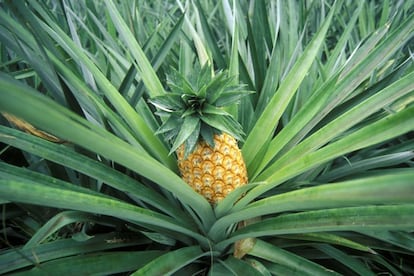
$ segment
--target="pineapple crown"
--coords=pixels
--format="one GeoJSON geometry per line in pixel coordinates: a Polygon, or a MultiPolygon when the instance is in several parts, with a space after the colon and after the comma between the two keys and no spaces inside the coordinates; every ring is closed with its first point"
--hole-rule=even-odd
{"type": "Polygon", "coordinates": [[[221,71],[212,76],[212,72],[211,67],[206,65],[201,68],[196,69],[192,76],[186,77],[175,70],[168,77],[167,82],[171,91],[167,92],[163,95],[152,98],[150,102],[159,109],[156,114],[163,118],[163,123],[157,131],[157,134],[164,134],[167,139],[172,141],[172,145],[170,153],[174,152],[183,144],[185,144],[185,157],[193,151],[197,143],[201,139],[208,143],[210,146],[214,147],[214,135],[225,132],[231,135],[237,139],[242,140],[243,131],[241,125],[234,119],[232,115],[224,110],[224,107],[238,102],[244,96],[251,92],[246,90],[242,85],[233,85],[234,78],[228,76],[227,72],[221,71]]]}

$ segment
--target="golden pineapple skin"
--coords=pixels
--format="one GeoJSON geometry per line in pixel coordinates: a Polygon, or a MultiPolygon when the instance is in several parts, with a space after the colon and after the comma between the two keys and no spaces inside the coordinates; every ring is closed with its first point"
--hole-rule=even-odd
{"type": "Polygon", "coordinates": [[[224,198],[232,191],[248,182],[248,178],[245,164],[240,150],[234,137],[225,133],[214,135],[214,149],[204,141],[198,142],[194,151],[184,158],[184,145],[180,146],[177,151],[178,161],[178,166],[183,180],[187,183],[197,192],[205,197],[211,204],[215,204],[219,201],[224,198]]]}

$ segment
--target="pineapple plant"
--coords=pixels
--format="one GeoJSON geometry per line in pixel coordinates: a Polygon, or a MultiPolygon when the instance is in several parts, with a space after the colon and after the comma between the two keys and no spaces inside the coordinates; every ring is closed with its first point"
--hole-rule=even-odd
{"type": "Polygon", "coordinates": [[[407,275],[413,274],[414,188],[413,184],[414,136],[414,66],[411,47],[414,35],[414,6],[412,1],[237,1],[159,0],[114,1],[110,0],[48,1],[29,0],[22,5],[19,1],[0,1],[0,114],[0,162],[0,274],[27,275],[407,275]]]}
{"type": "Polygon", "coordinates": [[[177,151],[178,167],[183,179],[198,193],[204,196],[211,204],[215,204],[225,197],[235,189],[248,183],[246,167],[236,139],[242,139],[242,126],[223,108],[229,105],[237,103],[240,98],[247,94],[240,86],[231,86],[231,79],[221,72],[212,78],[210,66],[205,66],[200,70],[193,72],[192,83],[176,72],[169,85],[173,91],[164,95],[151,99],[151,103],[161,110],[157,113],[166,120],[158,131],[173,141],[172,143],[171,152],[177,151]]]}

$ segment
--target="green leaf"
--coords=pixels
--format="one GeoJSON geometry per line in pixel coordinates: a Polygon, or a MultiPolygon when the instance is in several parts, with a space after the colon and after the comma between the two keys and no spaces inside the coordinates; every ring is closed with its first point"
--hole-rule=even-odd
{"type": "Polygon", "coordinates": [[[414,201],[413,185],[411,180],[414,176],[414,173],[410,171],[403,172],[343,182],[316,186],[302,189],[264,198],[255,202],[236,212],[234,211],[230,214],[220,218],[210,230],[210,235],[214,237],[221,235],[226,228],[234,223],[251,218],[260,216],[292,211],[299,211],[313,209],[326,209],[353,206],[359,206],[377,204],[389,204],[410,203],[414,201]]]}
{"type": "Polygon", "coordinates": [[[211,29],[204,12],[199,1],[198,0],[194,2],[196,9],[199,15],[199,22],[203,32],[204,37],[206,41],[207,47],[209,49],[212,51],[213,59],[218,65],[219,68],[223,68],[227,65],[221,53],[219,46],[217,42],[217,38],[214,37],[211,29]]]}
{"type": "MultiPolygon", "coordinates": [[[[169,87],[173,93],[181,95],[186,95],[184,94],[197,96],[197,92],[196,88],[198,87],[193,87],[192,83],[185,77],[185,75],[174,69],[172,69],[171,74],[167,76],[167,82],[169,87]]],[[[194,72],[191,73],[194,74],[194,72]]]]}
{"type": "Polygon", "coordinates": [[[369,270],[361,261],[354,257],[346,254],[340,250],[337,249],[332,246],[323,244],[318,244],[313,246],[326,254],[330,257],[334,259],[348,267],[352,270],[359,275],[369,275],[373,276],[377,274],[369,270]]]}
{"type": "Polygon", "coordinates": [[[38,230],[25,245],[23,248],[31,248],[41,243],[54,233],[63,227],[67,225],[72,223],[89,222],[99,223],[100,218],[96,216],[89,213],[85,213],[76,211],[63,211],[53,217],[38,230]]]}
{"type": "MultiPolygon", "coordinates": [[[[233,275],[258,275],[259,271],[253,266],[247,262],[230,256],[223,262],[220,263],[227,268],[233,275]]],[[[214,272],[210,274],[213,275],[217,275],[214,272]]]]}
{"type": "MultiPolygon", "coordinates": [[[[278,162],[276,162],[256,180],[261,180],[265,179],[267,183],[252,189],[248,195],[242,199],[239,203],[241,205],[262,193],[280,184],[282,181],[307,170],[341,155],[382,142],[406,133],[414,129],[414,107],[410,107],[400,112],[388,116],[382,119],[356,131],[316,151],[302,155],[288,164],[276,167],[278,162]]],[[[299,148],[295,147],[295,152],[299,148]]]]}
{"type": "Polygon", "coordinates": [[[67,182],[57,179],[47,175],[32,171],[28,169],[21,167],[14,166],[4,162],[0,162],[0,176],[5,179],[19,181],[27,181],[37,183],[46,186],[58,188],[60,187],[66,189],[78,192],[87,193],[92,195],[96,195],[104,197],[108,197],[108,196],[92,190],[87,189],[83,187],[67,182]]]}
{"type": "MultiPolygon", "coordinates": [[[[154,70],[157,71],[168,56],[169,52],[176,42],[176,40],[180,37],[182,25],[184,21],[184,14],[181,17],[174,26],[174,27],[170,32],[167,37],[159,48],[159,50],[152,59],[151,62],[154,70]]],[[[137,87],[133,96],[132,96],[130,101],[133,106],[138,102],[144,91],[142,83],[140,83],[137,87]]],[[[156,33],[152,36],[161,35],[156,33]]],[[[133,64],[134,68],[137,65],[133,64]]]]}
{"type": "Polygon", "coordinates": [[[152,104],[156,107],[164,111],[168,112],[180,110],[185,108],[185,105],[182,99],[181,94],[175,93],[169,93],[164,95],[155,97],[150,99],[149,102],[152,104]]]}
{"type": "Polygon", "coordinates": [[[136,67],[147,88],[150,95],[152,97],[160,95],[165,91],[149,60],[148,59],[124,20],[113,2],[109,1],[105,1],[106,6],[111,18],[114,25],[127,45],[129,50],[136,61],[136,67]]]}
{"type": "Polygon", "coordinates": [[[156,242],[164,245],[173,246],[176,244],[176,240],[173,239],[169,237],[158,232],[153,232],[143,231],[139,231],[148,238],[156,242]]]}
{"type": "Polygon", "coordinates": [[[49,261],[70,256],[83,256],[92,252],[98,252],[108,250],[113,250],[121,248],[127,248],[133,246],[141,246],[149,243],[149,240],[141,237],[123,233],[111,233],[107,234],[99,234],[88,240],[80,242],[72,239],[63,239],[52,241],[34,246],[35,247],[18,248],[14,248],[2,251],[0,255],[0,274],[16,271],[23,268],[27,268],[39,263],[45,263],[49,261]]]}
{"type": "Polygon", "coordinates": [[[192,133],[185,142],[185,150],[184,154],[185,158],[192,152],[194,151],[197,146],[198,142],[200,142],[200,139],[201,123],[200,126],[196,128],[196,130],[192,132],[192,133]]]}
{"type": "Polygon", "coordinates": [[[358,207],[336,208],[282,215],[277,217],[266,219],[254,224],[248,225],[236,231],[231,238],[222,242],[217,245],[219,247],[228,245],[237,240],[245,238],[280,235],[285,234],[313,233],[317,232],[340,231],[361,231],[402,230],[411,231],[414,227],[414,204],[401,204],[399,205],[367,206],[358,207]]]}
{"type": "Polygon", "coordinates": [[[138,141],[122,118],[112,110],[108,108],[103,99],[97,95],[95,93],[85,82],[84,80],[79,78],[66,64],[54,56],[49,56],[66,82],[70,82],[70,86],[73,90],[79,92],[76,96],[78,100],[86,111],[94,115],[95,120],[103,120],[100,117],[104,115],[106,120],[116,129],[120,136],[125,138],[129,142],[137,147],[145,154],[147,154],[144,149],[142,144],[138,141]]]}
{"type": "MultiPolygon", "coordinates": [[[[341,36],[336,44],[334,49],[330,53],[328,62],[326,64],[324,70],[328,75],[335,71],[335,67],[339,66],[338,61],[346,48],[346,44],[348,43],[351,38],[352,31],[354,30],[359,15],[365,2],[364,1],[360,1],[352,16],[346,26],[341,36]]],[[[382,37],[379,34],[378,37],[382,37]]]]}
{"type": "Polygon", "coordinates": [[[212,80],[208,83],[206,85],[205,90],[206,88],[206,93],[205,97],[207,98],[208,102],[215,105],[216,101],[221,97],[221,95],[225,89],[229,86],[232,80],[232,78],[227,76],[227,72],[222,71],[217,73],[216,74],[212,80]]]}
{"type": "Polygon", "coordinates": [[[234,275],[231,270],[224,265],[225,264],[219,263],[213,263],[210,268],[208,273],[207,276],[214,276],[216,275],[221,276],[225,276],[234,275]]]}
{"type": "Polygon", "coordinates": [[[80,275],[84,274],[89,275],[95,275],[114,274],[132,271],[145,265],[159,256],[163,252],[157,251],[149,251],[133,252],[104,252],[100,253],[74,256],[56,260],[44,263],[28,271],[13,274],[15,275],[49,275],[47,274],[56,275],[80,275]]]}
{"type": "Polygon", "coordinates": [[[180,145],[181,146],[193,133],[199,133],[200,127],[200,119],[194,116],[187,116],[186,118],[185,116],[183,123],[177,136],[175,139],[170,151],[170,154],[176,151],[180,145]]]}
{"type": "Polygon", "coordinates": [[[156,70],[160,67],[167,57],[171,48],[173,48],[174,44],[176,43],[180,36],[182,31],[182,27],[184,20],[184,13],[179,19],[172,30],[170,32],[168,36],[164,41],[159,50],[152,60],[151,61],[152,67],[156,70]]]}
{"type": "Polygon", "coordinates": [[[257,186],[255,185],[260,185],[260,183],[251,183],[244,185],[234,190],[223,199],[220,201],[218,203],[215,207],[215,209],[216,217],[219,218],[230,212],[230,211],[234,205],[243,195],[245,193],[251,188],[257,186]]]}
{"type": "MultiPolygon", "coordinates": [[[[361,83],[371,76],[373,71],[377,69],[386,60],[402,46],[412,33],[414,25],[413,23],[414,17],[410,17],[387,37],[383,38],[389,32],[389,25],[384,26],[375,32],[352,56],[344,68],[340,73],[338,81],[335,85],[328,83],[326,87],[321,87],[321,90],[315,92],[298,115],[274,140],[269,146],[272,150],[269,154],[274,154],[284,146],[286,147],[285,151],[289,149],[309,133],[315,125],[335,107],[346,100],[357,88],[361,83]]],[[[403,81],[395,85],[391,85],[380,94],[390,94],[386,96],[395,100],[394,95],[401,96],[398,89],[390,91],[395,87],[405,82],[403,81]]],[[[390,103],[386,97],[383,100],[378,102],[376,106],[366,107],[365,109],[358,112],[363,115],[369,114],[383,103],[390,103]]],[[[353,124],[354,121],[362,120],[361,116],[354,119],[350,117],[347,121],[348,124],[353,124]]],[[[407,92],[403,87],[402,94],[407,92]]]]}
{"type": "Polygon", "coordinates": [[[202,243],[205,238],[190,230],[192,227],[188,225],[186,227],[179,223],[175,220],[151,210],[142,208],[114,199],[102,196],[89,194],[77,191],[68,190],[57,187],[48,187],[38,183],[8,180],[0,180],[0,190],[2,199],[6,198],[12,201],[38,205],[69,209],[106,215],[120,218],[131,221],[140,225],[152,225],[186,234],[195,238],[197,237],[202,243]],[[59,193],[59,197],[55,196],[59,193]]]}
{"type": "Polygon", "coordinates": [[[190,247],[184,247],[180,249],[166,253],[159,257],[155,259],[131,275],[137,276],[142,275],[170,275],[181,268],[205,255],[198,246],[194,246],[190,247]]]}
{"type": "MultiPolygon", "coordinates": [[[[42,139],[24,133],[16,130],[0,126],[0,141],[37,155],[81,172],[105,183],[114,188],[127,193],[135,198],[154,206],[165,212],[178,218],[182,218],[186,216],[181,212],[172,215],[178,210],[171,208],[171,204],[164,198],[152,190],[128,176],[117,171],[99,162],[82,155],[73,150],[68,147],[48,142],[42,139]]],[[[48,183],[56,183],[56,186],[64,187],[76,191],[78,186],[73,185],[45,175],[9,165],[0,162],[0,175],[8,179],[24,180],[28,180],[46,185],[51,185],[48,183]]]]}
{"type": "MultiPolygon", "coordinates": [[[[52,48],[53,42],[45,33],[39,32],[35,35],[31,34],[26,26],[31,26],[36,29],[40,29],[39,23],[30,11],[26,8],[20,5],[15,5],[15,3],[8,3],[21,13],[18,18],[26,23],[25,27],[22,25],[3,10],[0,11],[0,25],[5,26],[0,35],[1,41],[11,49],[18,53],[20,57],[24,57],[31,65],[38,75],[42,80],[44,85],[52,95],[54,99],[64,106],[66,103],[65,96],[62,92],[62,88],[57,75],[53,68],[47,55],[47,49],[52,48]],[[9,37],[18,38],[10,40],[9,37]]],[[[59,53],[54,50],[55,55],[59,53]]]]}
{"type": "Polygon", "coordinates": [[[232,118],[228,116],[220,117],[222,116],[206,114],[200,118],[203,122],[212,127],[220,131],[225,132],[229,134],[238,140],[243,140],[242,136],[241,135],[242,132],[240,124],[232,118]]]}
{"type": "Polygon", "coordinates": [[[294,270],[299,271],[305,275],[340,275],[332,270],[329,270],[309,260],[299,256],[277,247],[269,243],[265,242],[261,240],[257,240],[251,251],[247,253],[252,256],[258,257],[272,262],[286,266],[294,270]]]}
{"type": "Polygon", "coordinates": [[[281,237],[288,239],[303,240],[328,244],[338,245],[366,252],[373,254],[376,254],[376,252],[370,248],[360,243],[355,242],[350,239],[345,238],[338,235],[333,234],[329,233],[305,233],[307,234],[286,235],[281,237]]]}
{"type": "Polygon", "coordinates": [[[267,269],[273,274],[270,275],[284,275],[299,276],[303,276],[303,272],[302,271],[298,271],[297,269],[275,263],[269,263],[267,264],[266,265],[267,269]]]}
{"type": "Polygon", "coordinates": [[[43,25],[45,31],[75,60],[79,63],[81,67],[86,68],[93,76],[93,82],[97,84],[100,89],[99,91],[107,97],[111,104],[126,122],[135,135],[145,147],[147,151],[154,155],[159,160],[168,164],[169,163],[173,162],[168,156],[168,152],[164,144],[155,136],[153,131],[144,120],[140,114],[138,114],[119,92],[115,86],[110,81],[101,71],[93,61],[85,54],[85,50],[72,41],[72,39],[54,22],[49,21],[50,26],[46,25],[43,25]]]}
{"type": "Polygon", "coordinates": [[[215,101],[215,105],[218,106],[222,107],[223,106],[227,106],[231,104],[238,104],[240,100],[241,99],[249,94],[255,93],[252,91],[245,90],[243,89],[244,87],[243,86],[239,86],[230,89],[230,88],[222,92],[219,98],[215,101]]]}
{"type": "MultiPolygon", "coordinates": [[[[173,131],[177,133],[178,133],[177,128],[178,125],[182,124],[182,118],[174,116],[166,115],[168,118],[160,127],[156,132],[157,136],[159,134],[164,134],[173,131]]],[[[160,117],[162,116],[161,114],[160,117]]],[[[167,140],[169,140],[168,138],[167,140]]]]}
{"type": "Polygon", "coordinates": [[[202,138],[206,143],[212,147],[214,147],[215,142],[214,141],[214,136],[215,132],[213,128],[206,125],[202,125],[201,127],[200,134],[202,138]]]}
{"type": "Polygon", "coordinates": [[[336,11],[335,3],[328,16],[314,38],[307,47],[299,59],[279,87],[270,100],[249,134],[243,147],[243,154],[247,167],[249,168],[256,155],[269,139],[277,125],[279,120],[290,100],[294,95],[301,82],[305,77],[317,54],[324,40],[332,18],[336,11]]]}
{"type": "MultiPolygon", "coordinates": [[[[202,112],[206,114],[216,115],[225,116],[231,116],[230,114],[223,109],[206,103],[203,105],[203,109],[202,112]]],[[[201,116],[203,116],[202,114],[201,116]]]]}
{"type": "Polygon", "coordinates": [[[175,173],[151,157],[143,155],[133,149],[134,147],[121,140],[117,137],[97,126],[87,121],[26,86],[0,75],[0,85],[1,89],[0,98],[0,109],[15,115],[26,120],[34,125],[41,125],[43,129],[64,139],[73,142],[101,155],[104,157],[119,163],[149,179],[178,196],[182,202],[185,202],[194,208],[195,212],[201,212],[200,217],[204,222],[211,221],[213,215],[209,203],[200,195],[194,191],[175,173]],[[30,109],[21,108],[21,106],[30,106],[30,109]],[[46,111],[49,116],[44,116],[46,111]]]}
{"type": "Polygon", "coordinates": [[[382,230],[368,230],[364,231],[359,231],[362,233],[375,239],[381,240],[386,242],[388,244],[392,244],[406,249],[410,251],[414,251],[414,238],[410,232],[406,231],[402,231],[382,230]]]}
{"type": "Polygon", "coordinates": [[[330,182],[336,179],[340,179],[342,177],[355,174],[373,169],[394,167],[409,161],[414,158],[414,152],[410,151],[401,152],[383,155],[352,162],[343,166],[333,169],[319,177],[317,181],[324,182],[330,182]]]}

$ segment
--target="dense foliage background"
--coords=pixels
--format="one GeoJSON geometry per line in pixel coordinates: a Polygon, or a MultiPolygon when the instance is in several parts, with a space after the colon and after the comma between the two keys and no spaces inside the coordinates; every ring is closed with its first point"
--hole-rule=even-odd
{"type": "Polygon", "coordinates": [[[413,61],[414,1],[185,1],[101,0],[0,1],[0,109],[2,113],[0,131],[0,201],[1,207],[0,248],[0,273],[32,275],[59,274],[108,275],[112,274],[157,275],[314,275],[335,274],[358,275],[414,275],[414,169],[414,65],[413,61]],[[178,174],[175,154],[169,154],[171,146],[156,131],[161,123],[148,99],[166,93],[166,78],[173,69],[190,74],[195,66],[210,63],[217,70],[227,70],[237,84],[245,84],[253,93],[227,110],[244,126],[245,138],[240,144],[248,169],[250,183],[230,195],[216,206],[212,206],[183,182],[178,174]]]}

